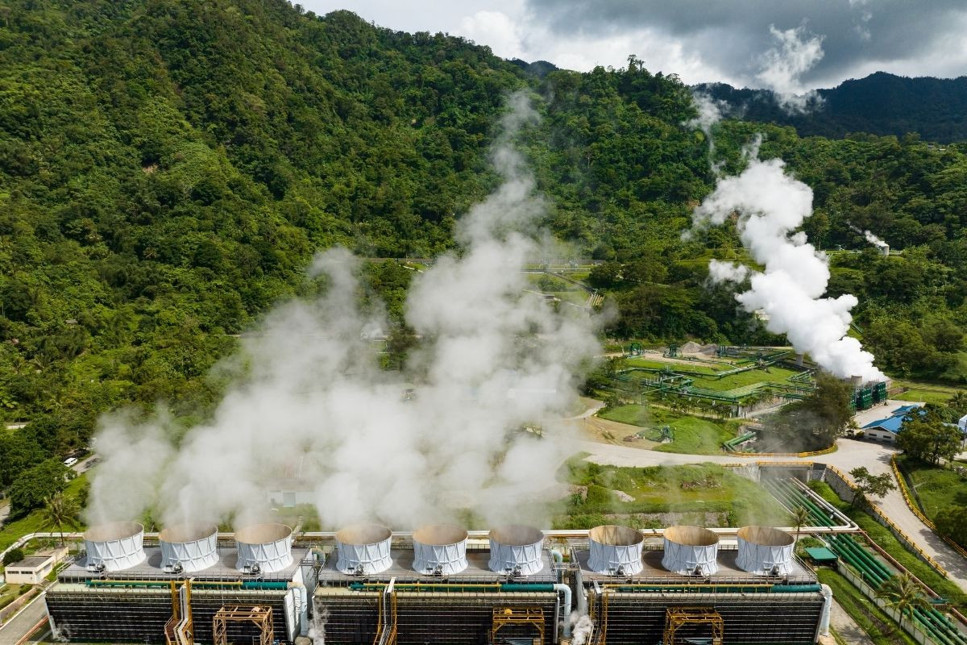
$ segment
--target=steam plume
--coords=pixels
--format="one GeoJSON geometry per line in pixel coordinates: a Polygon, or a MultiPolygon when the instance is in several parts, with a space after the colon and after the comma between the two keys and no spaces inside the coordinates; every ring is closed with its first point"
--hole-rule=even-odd
{"type": "Polygon", "coordinates": [[[859,341],[846,335],[852,318],[850,311],[858,302],[855,296],[846,294],[834,299],[823,298],[830,276],[827,256],[808,243],[803,232],[793,233],[812,212],[812,192],[809,187],[786,174],[782,160],[759,161],[753,153],[745,171],[738,176],[720,179],[715,190],[693,213],[693,224],[698,229],[723,223],[736,212],[741,240],[756,261],[765,267],[763,272],[713,260],[709,267],[712,280],[740,281],[749,276],[751,289],[735,296],[746,311],[753,312],[762,311],[768,316],[767,329],[772,332],[785,334],[797,351],[808,353],[825,369],[841,378],[860,376],[865,381],[884,379],[883,374],[873,366],[873,355],[861,349],[859,341]]]}
{"type": "Polygon", "coordinates": [[[756,75],[756,79],[774,92],[779,106],[790,114],[803,113],[821,103],[821,97],[813,90],[808,90],[801,84],[801,76],[814,67],[823,57],[822,36],[807,36],[805,27],[801,26],[793,29],[781,30],[770,24],[770,33],[777,42],[777,46],[767,51],[762,58],[762,70],[756,75]]]}
{"type": "MultiPolygon", "coordinates": [[[[318,255],[311,272],[325,278],[328,288],[319,300],[290,302],[269,315],[260,335],[243,343],[247,374],[220,403],[211,423],[192,429],[169,460],[158,450],[164,478],[158,497],[128,487],[139,472],[123,468],[130,446],[106,444],[88,517],[93,521],[126,519],[155,504],[166,523],[234,519],[236,526],[262,518],[268,510],[266,489],[285,487],[311,491],[324,526],[335,527],[360,520],[379,521],[395,527],[411,527],[421,522],[452,519],[453,506],[469,506],[488,521],[520,521],[518,502],[538,495],[553,484],[554,470],[568,451],[554,419],[561,418],[575,391],[577,371],[597,349],[590,319],[568,307],[559,313],[542,299],[525,294],[524,261],[539,255],[537,221],[544,210],[521,158],[509,145],[517,130],[537,118],[524,95],[514,95],[491,159],[504,181],[497,191],[460,220],[457,234],[462,250],[442,257],[413,283],[407,302],[407,321],[424,342],[404,373],[381,371],[364,329],[386,328],[380,309],[359,305],[358,263],[347,250],[334,249],[318,255]],[[553,439],[542,439],[519,428],[539,424],[553,439]],[[103,490],[126,498],[120,507],[103,490]]],[[[144,432],[139,426],[118,432],[123,436],[144,432]]]]}

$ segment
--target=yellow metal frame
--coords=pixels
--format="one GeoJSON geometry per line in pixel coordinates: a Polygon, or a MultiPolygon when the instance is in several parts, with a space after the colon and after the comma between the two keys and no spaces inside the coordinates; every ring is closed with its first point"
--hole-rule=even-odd
{"type": "Polygon", "coordinates": [[[722,645],[724,638],[724,622],[720,614],[712,608],[704,607],[667,607],[666,612],[666,618],[663,636],[663,645],[675,645],[675,635],[678,630],[687,625],[709,625],[712,629],[712,645],[722,645]]]}
{"type": "Polygon", "coordinates": [[[172,604],[172,615],[166,623],[164,628],[166,645],[194,645],[193,632],[193,619],[191,607],[191,591],[192,579],[182,581],[170,580],[170,589],[172,604]],[[183,587],[185,598],[185,610],[183,615],[180,596],[183,587]]]}
{"type": "Polygon", "coordinates": [[[228,645],[227,635],[228,623],[250,622],[255,624],[260,629],[260,636],[259,645],[272,645],[274,638],[274,628],[272,611],[271,607],[260,605],[226,605],[219,609],[213,618],[213,640],[215,645],[228,645]]]}
{"type": "Polygon", "coordinates": [[[539,645],[545,645],[545,621],[543,609],[539,607],[495,607],[492,611],[491,643],[496,643],[497,632],[504,627],[513,626],[524,626],[529,625],[535,627],[539,634],[539,645]]]}

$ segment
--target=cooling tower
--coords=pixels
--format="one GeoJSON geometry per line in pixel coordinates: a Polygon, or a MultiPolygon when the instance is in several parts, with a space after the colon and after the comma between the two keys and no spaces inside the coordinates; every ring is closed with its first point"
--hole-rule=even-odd
{"type": "Polygon", "coordinates": [[[209,567],[218,562],[219,558],[217,551],[217,527],[213,525],[183,524],[164,528],[159,535],[162,557],[161,566],[166,572],[175,573],[188,573],[200,571],[209,567]]]}
{"type": "Polygon", "coordinates": [[[490,546],[490,555],[489,568],[493,571],[499,573],[510,573],[516,575],[531,575],[539,572],[543,567],[542,551],[544,535],[540,530],[532,527],[516,525],[509,525],[492,529],[489,534],[490,546]]]}
{"type": "Polygon", "coordinates": [[[667,570],[685,575],[700,575],[707,576],[716,573],[718,569],[717,559],[718,543],[718,535],[704,528],[692,526],[674,526],[664,530],[664,555],[661,563],[667,570]]]}
{"type": "Polygon", "coordinates": [[[413,535],[414,558],[413,565],[414,570],[427,575],[451,575],[463,571],[468,565],[466,557],[466,542],[468,535],[467,531],[460,527],[449,525],[429,525],[420,528],[413,535]]]}
{"type": "Polygon", "coordinates": [[[643,569],[642,550],[644,539],[639,531],[628,527],[612,525],[602,525],[591,529],[588,534],[590,551],[588,565],[594,572],[611,575],[635,575],[643,569]]]}
{"type": "Polygon", "coordinates": [[[146,555],[143,549],[144,528],[141,524],[134,522],[115,522],[95,526],[88,529],[84,534],[86,556],[86,566],[89,571],[104,572],[114,572],[130,568],[145,561],[146,555]]]}
{"type": "Polygon", "coordinates": [[[382,526],[374,524],[360,524],[344,528],[336,533],[338,556],[336,567],[341,573],[354,575],[373,574],[387,570],[392,564],[391,551],[392,531],[382,526]]]}
{"type": "Polygon", "coordinates": [[[768,575],[787,575],[792,569],[792,563],[794,544],[794,540],[792,536],[783,531],[768,527],[756,526],[745,526],[738,531],[738,553],[736,563],[739,567],[747,572],[768,575]]]}
{"type": "Polygon", "coordinates": [[[280,571],[291,565],[293,560],[291,552],[292,538],[292,530],[286,525],[270,523],[250,525],[235,532],[238,555],[236,569],[248,573],[270,573],[280,571]]]}

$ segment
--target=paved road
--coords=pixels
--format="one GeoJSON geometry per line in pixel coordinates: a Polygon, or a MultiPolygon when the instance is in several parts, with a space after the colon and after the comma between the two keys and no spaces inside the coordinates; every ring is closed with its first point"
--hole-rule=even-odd
{"type": "MultiPolygon", "coordinates": [[[[892,447],[871,442],[841,439],[837,442],[838,450],[831,454],[803,459],[792,457],[740,457],[729,455],[689,455],[645,450],[626,446],[585,441],[580,441],[580,450],[589,453],[587,460],[604,465],[639,467],[662,465],[678,465],[696,463],[734,463],[746,461],[813,461],[835,466],[845,474],[857,466],[865,466],[872,474],[891,473],[890,458],[895,451],[892,447]]],[[[967,560],[951,548],[917,518],[905,503],[899,490],[893,490],[877,503],[884,512],[915,544],[947,570],[951,579],[967,592],[967,560]]]]}
{"type": "Polygon", "coordinates": [[[47,611],[43,595],[41,594],[32,601],[12,619],[0,628],[0,645],[17,645],[33,628],[39,622],[47,617],[47,611]]]}

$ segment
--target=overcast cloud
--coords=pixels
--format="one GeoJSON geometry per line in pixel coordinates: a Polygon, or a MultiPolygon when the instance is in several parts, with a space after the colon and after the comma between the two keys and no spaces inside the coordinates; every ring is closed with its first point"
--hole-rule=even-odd
{"type": "Polygon", "coordinates": [[[509,0],[442,2],[429,0],[304,0],[301,5],[321,15],[343,7],[380,26],[406,31],[444,32],[465,37],[490,48],[500,57],[550,61],[560,67],[585,71],[597,65],[623,67],[632,53],[644,61],[650,71],[678,74],[687,84],[720,80],[734,85],[796,91],[835,86],[843,80],[882,71],[909,76],[958,77],[967,72],[967,4],[961,0],[821,0],[786,2],[767,0],[509,0]],[[799,58],[780,58],[789,51],[799,58]]]}

